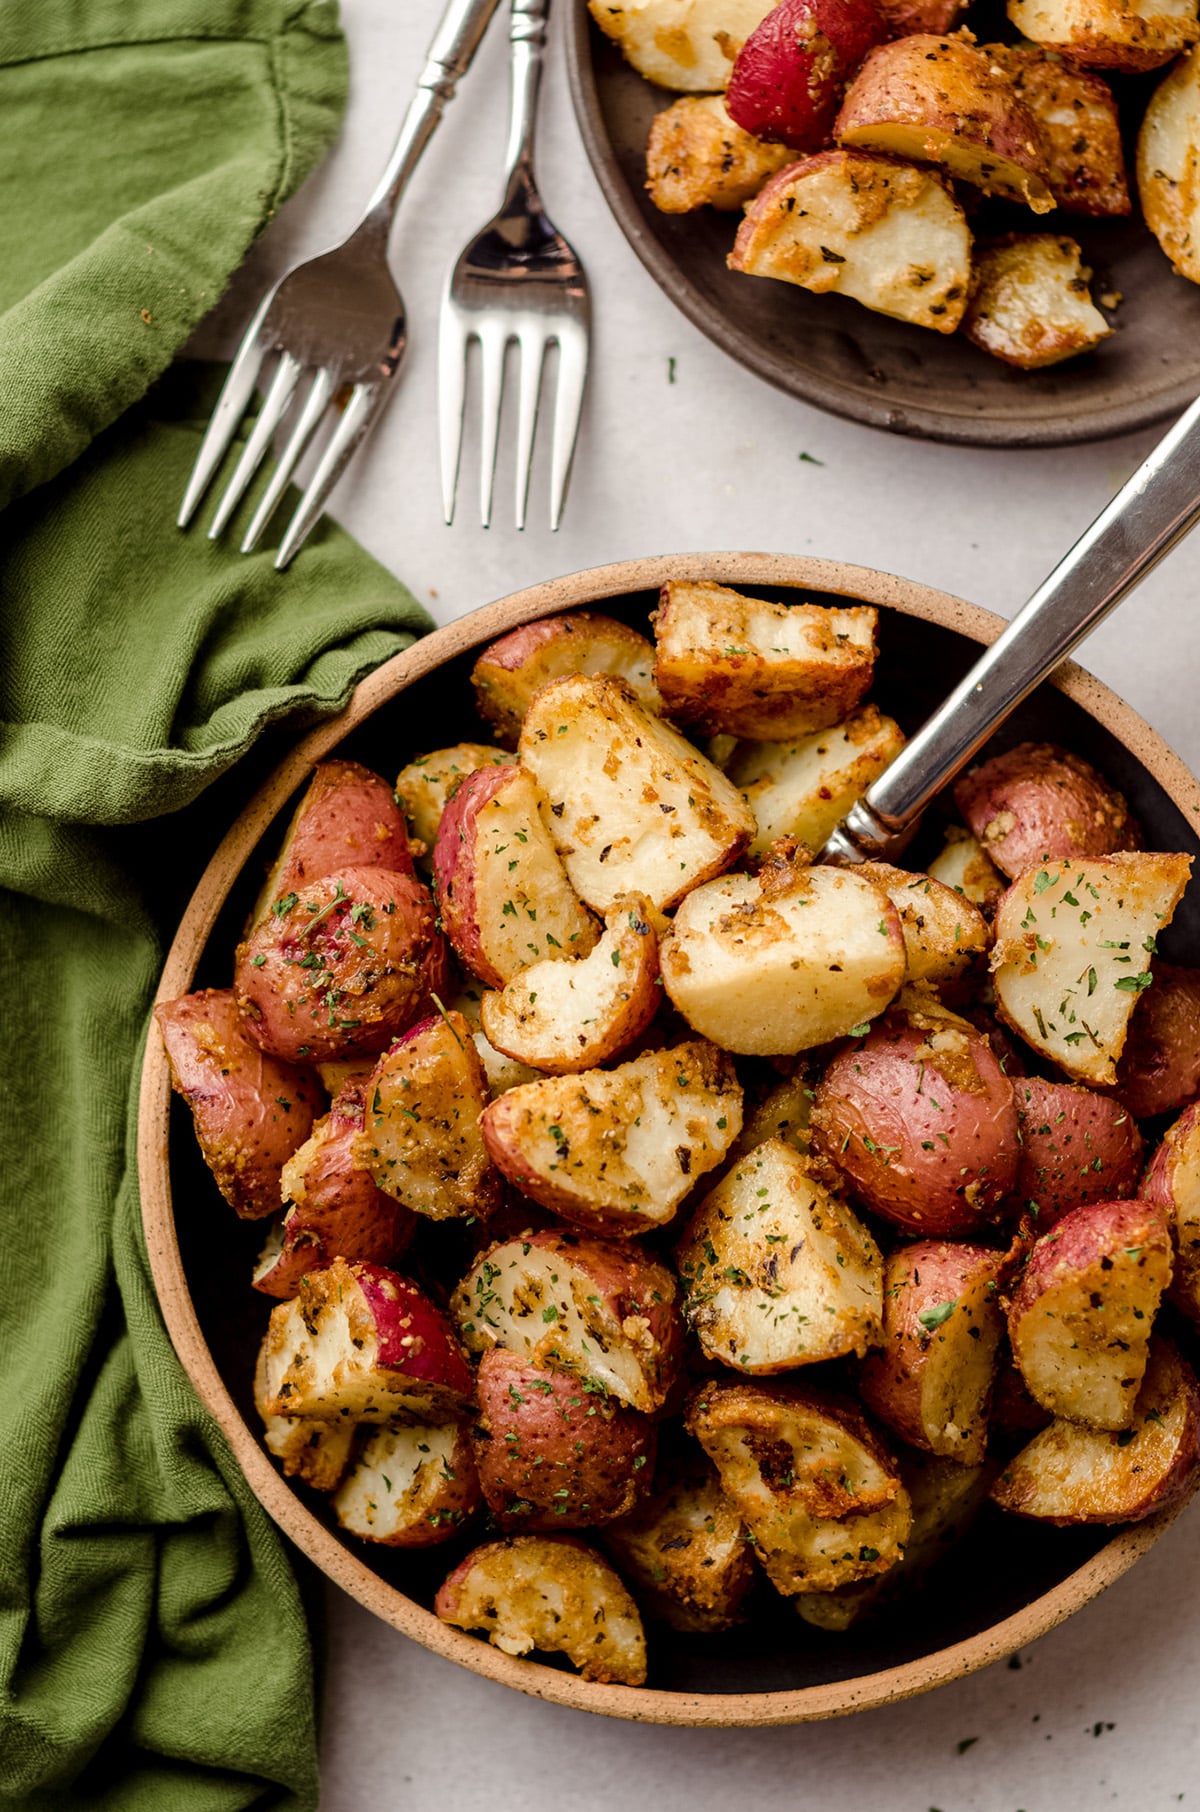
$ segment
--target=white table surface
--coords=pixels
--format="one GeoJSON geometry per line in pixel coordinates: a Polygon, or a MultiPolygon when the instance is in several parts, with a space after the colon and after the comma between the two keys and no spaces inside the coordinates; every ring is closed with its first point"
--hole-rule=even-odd
{"type": "MultiPolygon", "coordinates": [[[[434,414],[437,297],[447,264],[496,207],[507,100],[506,47],[499,19],[419,171],[393,240],[393,261],[409,308],[410,353],[390,412],[336,499],[335,514],[444,621],[533,581],[637,554],[728,548],[807,552],[904,573],[1010,615],[1148,450],[1156,433],[1063,450],[990,452],[905,441],[822,414],[774,391],[713,349],[657,289],[622,239],[589,169],[572,116],[557,33],[543,98],[539,177],[551,215],[572,240],[590,275],[594,310],[593,371],[565,526],[553,537],[545,526],[547,471],[535,465],[531,528],[511,528],[511,465],[501,454],[495,527],[484,534],[473,512],[475,472],[468,458],[457,526],[441,523],[434,414]]],[[[1126,1580],[1022,1657],[915,1702],[829,1724],[758,1732],[696,1732],[610,1722],[528,1700],[438,1660],[330,1589],[323,1728],[323,1812],[477,1812],[624,1812],[632,1802],[662,1812],[715,1812],[751,1795],[757,1807],[852,1812],[1089,1812],[1111,1804],[1139,1812],[1200,1803],[1200,1504],[1195,1504],[1126,1580]]],[[[199,343],[220,350],[269,276],[339,236],[381,166],[442,0],[345,0],[353,89],[342,142],[262,241],[199,343]]],[[[1087,647],[1085,662],[1126,697],[1195,768],[1200,767],[1200,720],[1192,677],[1200,668],[1200,614],[1193,607],[1200,542],[1178,551],[1087,647]]]]}

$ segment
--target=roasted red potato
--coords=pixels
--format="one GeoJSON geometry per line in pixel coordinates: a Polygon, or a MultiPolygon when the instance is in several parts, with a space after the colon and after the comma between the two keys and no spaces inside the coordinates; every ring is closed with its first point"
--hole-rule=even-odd
{"type": "Polygon", "coordinates": [[[698,1387],[688,1405],[687,1424],[717,1468],[723,1489],[754,1537],[757,1555],[772,1584],[784,1595],[826,1590],[887,1571],[901,1557],[911,1527],[911,1506],[893,1458],[854,1402],[829,1393],[774,1383],[709,1382],[698,1387]]]}
{"type": "Polygon", "coordinates": [[[480,1122],[484,1142],[495,1165],[525,1196],[589,1231],[638,1235],[667,1223],[702,1176],[719,1164],[741,1128],[741,1088],[728,1055],[696,1040],[667,1050],[650,1051],[611,1070],[592,1070],[578,1076],[556,1077],[510,1089],[487,1108],[480,1122]]]}
{"type": "Polygon", "coordinates": [[[374,1543],[404,1549],[425,1548],[450,1540],[482,1504],[468,1430],[457,1423],[418,1424],[370,1429],[332,1502],[339,1523],[347,1532],[374,1543]]]}
{"type": "Polygon", "coordinates": [[[768,1140],[779,1140],[801,1155],[807,1154],[810,1145],[809,1128],[814,1090],[804,1071],[800,1070],[795,1075],[781,1079],[756,1101],[744,1103],[742,1130],[727,1154],[724,1175],[728,1175],[733,1165],[742,1161],[768,1140]]]}
{"type": "Polygon", "coordinates": [[[1200,1103],[1193,1103],[1168,1130],[1152,1156],[1141,1185],[1140,1195],[1166,1214],[1174,1249],[1174,1269],[1169,1292],[1170,1300],[1194,1323],[1200,1326],[1200,1103]]]}
{"type": "Polygon", "coordinates": [[[595,1552],[575,1539],[520,1534],[476,1548],[452,1572],[437,1593],[434,1610],[442,1620],[467,1631],[486,1631],[489,1641],[509,1655],[522,1656],[536,1649],[563,1653],[586,1680],[642,1685],[646,1671],[645,1638],[636,1605],[614,1570],[595,1552]]]}
{"type": "Polygon", "coordinates": [[[477,1374],[478,1414],[473,1432],[475,1462],[484,1498],[501,1527],[535,1532],[589,1527],[606,1523],[632,1510],[653,1471],[657,1428],[648,1416],[614,1401],[607,1393],[590,1390],[572,1373],[542,1369],[518,1353],[497,1348],[482,1355],[477,1374]]]}
{"type": "Polygon", "coordinates": [[[413,837],[423,844],[427,857],[432,851],[446,806],[456,790],[469,775],[483,768],[513,765],[515,759],[511,752],[486,744],[460,743],[415,758],[401,770],[396,783],[396,795],[413,837]]]}
{"type": "Polygon", "coordinates": [[[904,981],[908,962],[900,918],[885,889],[855,870],[809,865],[802,853],[785,841],[769,849],[758,876],[732,875],[696,888],[682,903],[659,949],[663,985],[673,1004],[694,1029],[725,1049],[739,1054],[775,1056],[807,1050],[850,1032],[857,1024],[874,1018],[888,1005],[904,981]]]}
{"type": "Polygon", "coordinates": [[[478,771],[462,782],[443,815],[434,852],[434,884],[445,930],[460,961],[490,987],[501,987],[526,967],[547,958],[585,955],[600,937],[599,927],[577,897],[557,852],[545,798],[526,768],[515,765],[478,771]]]}
{"type": "Polygon", "coordinates": [[[1112,333],[1111,327],[1093,303],[1089,288],[1092,270],[1084,264],[1080,244],[1066,235],[1048,234],[1011,234],[976,246],[970,302],[960,328],[963,336],[982,350],[1016,368],[1027,371],[1045,368],[1092,350],[1112,333]]]}
{"type": "Polygon", "coordinates": [[[447,1001],[448,1011],[461,1013],[472,1029],[472,1037],[486,1076],[492,1098],[521,1083],[539,1080],[543,1073],[507,1056],[493,1047],[481,1029],[481,1014],[482,1000],[486,990],[475,979],[468,979],[447,1001]]]}
{"type": "Polygon", "coordinates": [[[649,81],[672,90],[701,93],[724,90],[739,50],[751,31],[771,9],[772,0],[589,0],[589,9],[598,27],[617,43],[632,66],[649,81]]]}
{"type": "Polygon", "coordinates": [[[1144,1370],[1153,1321],[1172,1272],[1171,1242],[1164,1210],[1147,1201],[1097,1202],[1071,1211],[1035,1243],[1008,1310],[1008,1329],[1015,1361],[1034,1399],[1057,1417],[1112,1431],[1128,1428],[1144,1370]]]}
{"type": "Polygon", "coordinates": [[[480,1003],[481,1026],[488,1041],[497,1051],[543,1074],[573,1074],[612,1060],[647,1029],[661,1003],[657,940],[648,903],[636,895],[616,903],[605,916],[605,933],[590,953],[577,961],[545,960],[521,971],[501,990],[484,993],[480,1003]]]}
{"type": "Polygon", "coordinates": [[[1057,57],[1030,46],[986,44],[982,52],[1011,78],[1018,94],[1037,122],[1047,160],[1049,185],[1058,206],[1068,212],[1097,217],[1128,216],[1131,206],[1116,101],[1110,86],[1102,77],[1070,66],[1057,57]]]}
{"type": "Polygon", "coordinates": [[[303,893],[322,877],[350,868],[380,868],[392,873],[412,876],[414,871],[405,822],[389,785],[382,777],[352,760],[335,759],[317,765],[307,791],[295,811],[279,853],[262,888],[251,919],[254,928],[270,916],[274,903],[293,893],[303,893]]]}
{"type": "Polygon", "coordinates": [[[870,53],[846,94],[833,131],[839,146],[936,164],[951,178],[977,186],[986,194],[1024,203],[1039,215],[1055,207],[1039,128],[1006,74],[969,40],[915,33],[879,46],[870,53]]]}
{"type": "Polygon", "coordinates": [[[1160,67],[1196,41],[1199,31],[1195,0],[1129,0],[1008,0],[1008,18],[1020,33],[1040,47],[1061,54],[1071,65],[1124,73],[1143,73],[1160,67]]]}
{"type": "Polygon", "coordinates": [[[547,1229],[489,1247],[459,1286],[450,1306],[467,1349],[479,1354],[498,1346],[525,1356],[539,1366],[567,1371],[636,1409],[651,1413],[662,1407],[679,1374],[684,1346],[673,1273],[629,1242],[612,1242],[547,1229]]]}
{"type": "MultiPolygon", "coordinates": [[[[1099,1087],[1118,1083],[1117,1063],[1124,1048],[1131,1015],[1144,990],[1152,985],[1150,963],[1157,937],[1170,922],[1189,878],[1193,858],[1183,854],[1119,853],[1103,859],[1081,858],[1026,868],[1007,891],[996,913],[992,966],[997,1015],[1037,1051],[1048,1057],[1072,1078],[1099,1087]]],[[[1125,1100],[1136,1113],[1135,1093],[1126,1077],[1119,1082],[1125,1100]]]]}
{"type": "Polygon", "coordinates": [[[805,1160],[781,1139],[772,1139],[747,1155],[702,1202],[689,1224],[677,1251],[677,1265],[686,1290],[684,1313],[706,1356],[749,1375],[769,1374],[854,1353],[860,1357],[881,1338],[883,1260],[874,1240],[852,1213],[809,1174],[805,1160]]]}
{"type": "Polygon", "coordinates": [[[1023,743],[968,770],[954,785],[954,798],[960,812],[992,862],[1012,879],[1033,865],[1138,849],[1143,845],[1140,830],[1123,796],[1080,757],[1050,744],[1023,743]]]}
{"type": "Polygon", "coordinates": [[[665,705],[675,719],[707,732],[764,740],[793,738],[836,725],[859,704],[873,677],[878,612],[871,606],[829,607],[770,603],[709,582],[676,582],[663,585],[655,618],[655,675],[665,705]]]}
{"type": "Polygon", "coordinates": [[[268,1334],[261,1344],[256,1366],[254,1388],[255,1405],[263,1424],[263,1439],[268,1451],[280,1461],[285,1476],[297,1478],[318,1492],[331,1492],[336,1489],[349,1463],[356,1435],[356,1425],[350,1420],[341,1421],[274,1415],[268,1409],[270,1390],[267,1356],[268,1334]]]}
{"type": "Polygon", "coordinates": [[[949,1241],[924,1241],[900,1247],[889,1256],[883,1280],[883,1349],[866,1357],[858,1384],[863,1403],[893,1432],[912,1445],[971,1468],[981,1464],[986,1454],[989,1404],[1004,1325],[999,1293],[1005,1255],[987,1247],[949,1241]]]}
{"type": "Polygon", "coordinates": [[[595,911],[605,913],[622,897],[632,893],[644,895],[659,912],[669,911],[692,887],[729,867],[749,844],[756,829],[751,811],[731,781],[676,730],[647,710],[619,678],[579,676],[551,682],[538,693],[527,714],[520,741],[521,759],[549,800],[549,825],[575,891],[595,911]]]}
{"type": "Polygon", "coordinates": [[[266,1349],[268,1414],[340,1418],[363,1422],[414,1421],[435,1423],[463,1419],[472,1393],[472,1376],[446,1319],[414,1284],[380,1265],[336,1259],[329,1267],[303,1277],[298,1297],[272,1311],[266,1349]]]}
{"type": "Polygon", "coordinates": [[[381,1058],[364,1090],[365,1114],[352,1148],[355,1163],[385,1192],[416,1213],[435,1220],[467,1216],[486,1217],[499,1206],[503,1192],[502,1180],[488,1157],[479,1120],[492,1095],[467,1020],[457,1012],[445,1012],[416,1025],[381,1058]]]}
{"type": "Polygon", "coordinates": [[[207,989],[158,1005],[155,1016],[167,1054],[173,1087],[189,1106],[201,1151],[223,1196],[242,1218],[257,1219],[279,1211],[282,1166],[308,1137],[322,1104],[320,1088],[311,1073],[268,1054],[248,1036],[232,990],[207,989]]]}
{"type": "Polygon", "coordinates": [[[763,142],[733,122],[721,94],[682,96],[652,121],[646,152],[646,188],[659,212],[683,215],[708,205],[722,211],[737,211],[791,155],[786,147],[763,142]]]}
{"type": "Polygon", "coordinates": [[[865,1206],[912,1234],[960,1237],[987,1232],[1016,1181],[1019,1153],[1014,1089],[984,1036],[968,1023],[951,1015],[899,1009],[835,1056],[817,1087],[812,1119],[813,1144],[865,1206]]]}
{"type": "Polygon", "coordinates": [[[988,1420],[990,1441],[995,1445],[1011,1450],[1048,1425],[1054,1419],[1051,1413],[1035,1401],[1013,1360],[1010,1346],[1006,1335],[1001,1348],[994,1382],[988,1420]]]}
{"type": "Polygon", "coordinates": [[[1092,1202],[1129,1198],[1136,1193],[1142,1169],[1143,1141],[1133,1116],[1121,1101],[1072,1084],[1032,1077],[1013,1080],[1022,1145],[1016,1191],[1023,1209],[1034,1217],[1038,1234],[1048,1231],[1068,1211],[1092,1202]]]}
{"type": "Polygon", "coordinates": [[[552,680],[574,675],[612,675],[626,681],[644,707],[655,712],[662,708],[653,677],[654,653],[646,638],[622,622],[596,613],[580,612],[527,623],[488,646],[477,659],[471,677],[480,714],[493,725],[500,738],[515,747],[530,704],[538,689],[552,680]]]}
{"type": "Polygon", "coordinates": [[[736,59],[725,96],[731,119],[761,139],[783,143],[802,153],[817,151],[828,142],[845,86],[871,49],[890,35],[886,19],[874,0],[782,0],[750,34],[736,59]]]}
{"type": "Polygon", "coordinates": [[[927,983],[940,990],[952,990],[967,979],[986,954],[992,940],[986,916],[964,896],[927,873],[909,871],[884,862],[861,863],[858,872],[881,887],[890,898],[900,918],[906,953],[906,982],[927,983]]]}
{"type": "Polygon", "coordinates": [[[890,37],[898,37],[917,33],[942,35],[952,30],[968,7],[970,0],[880,0],[881,8],[888,25],[890,37]]]}
{"type": "Polygon", "coordinates": [[[989,920],[1006,888],[1005,878],[975,837],[962,827],[949,826],[941,852],[929,866],[929,874],[979,908],[989,920]]]}
{"type": "Polygon", "coordinates": [[[745,741],[737,743],[724,770],[742,791],[757,820],[758,832],[750,847],[751,857],[763,854],[772,842],[792,836],[816,854],[835,828],[899,752],[905,739],[897,724],[870,703],[859,708],[840,724],[790,742],[745,741]]]}
{"type": "Polygon", "coordinates": [[[1151,968],[1152,983],[1140,995],[1116,1069],[1116,1087],[1131,1112],[1141,1118],[1174,1110],[1191,1101],[1200,1091],[1200,971],[1158,961],[1151,968]]]}
{"type": "Polygon", "coordinates": [[[1200,203],[1194,178],[1196,147],[1200,140],[1200,53],[1193,49],[1168,73],[1155,92],[1145,112],[1137,143],[1137,187],[1145,221],[1177,274],[1193,282],[1200,282],[1200,203]]]}
{"type": "Polygon", "coordinates": [[[363,1086],[351,1082],[335,1099],[328,1114],[318,1121],[309,1139],[289,1160],[282,1173],[281,1190],[287,1211],[277,1238],[268,1241],[253,1277],[254,1288],[282,1300],[296,1295],[302,1275],[328,1264],[337,1256],[391,1264],[407,1249],[417,1222],[409,1210],[378,1189],[371,1176],[353,1164],[353,1149],[364,1123],[363,1086]]]}
{"type": "Polygon", "coordinates": [[[731,1628],[743,1618],[743,1607],[755,1577],[752,1546],[741,1517],[722,1490],[715,1469],[699,1450],[691,1446],[669,1456],[662,1482],[626,1516],[605,1528],[602,1540],[624,1576],[632,1582],[648,1614],[683,1632],[710,1633],[731,1628]]]}
{"type": "Polygon", "coordinates": [[[447,952],[430,891],[414,878],[378,868],[347,868],[319,879],[301,895],[291,892],[275,900],[268,916],[237,949],[234,983],[238,1006],[250,1037],[265,1050],[290,1060],[305,1059],[313,1062],[379,1051],[417,1017],[432,992],[446,988],[447,952]]]}
{"type": "Polygon", "coordinates": [[[1134,1523],[1191,1495],[1200,1476],[1200,1392],[1194,1372],[1173,1346],[1156,1336],[1128,1425],[1119,1432],[1107,1432],[1066,1421],[1054,1421],[1009,1462],[991,1490],[992,1499],[1001,1508],[1031,1519],[1060,1525],[1134,1523]]]}

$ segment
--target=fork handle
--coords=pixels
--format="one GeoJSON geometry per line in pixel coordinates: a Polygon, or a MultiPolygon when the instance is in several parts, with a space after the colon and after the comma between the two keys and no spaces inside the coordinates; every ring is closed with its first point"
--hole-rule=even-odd
{"type": "Polygon", "coordinates": [[[505,156],[506,178],[506,200],[511,200],[520,188],[533,185],[533,160],[538,104],[544,60],[547,22],[550,0],[511,0],[509,36],[510,40],[511,94],[509,133],[505,156]]]}
{"type": "Polygon", "coordinates": [[[380,230],[386,236],[400,200],[461,78],[469,67],[498,4],[498,0],[449,0],[428,50],[427,57],[390,158],[366,206],[359,229],[380,230]]]}

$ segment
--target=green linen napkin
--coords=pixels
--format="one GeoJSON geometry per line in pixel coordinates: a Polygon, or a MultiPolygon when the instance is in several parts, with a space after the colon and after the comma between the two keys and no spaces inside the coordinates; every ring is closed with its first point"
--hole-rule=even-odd
{"type": "Polygon", "coordinates": [[[134,1153],[134,1098],[148,1005],[172,923],[221,830],[298,723],[339,708],[357,678],[428,626],[408,592],[332,526],[320,528],[288,575],[173,524],[214,389],[213,374],[179,366],[147,393],[274,209],[332,139],[344,94],[344,46],[326,0],[4,0],[0,6],[0,177],[6,254],[0,260],[0,797],[0,1637],[0,1804],[123,1812],[198,1812],[317,1803],[312,1663],[299,1594],[282,1544],[185,1379],[160,1322],[142,1241],[134,1153]]]}

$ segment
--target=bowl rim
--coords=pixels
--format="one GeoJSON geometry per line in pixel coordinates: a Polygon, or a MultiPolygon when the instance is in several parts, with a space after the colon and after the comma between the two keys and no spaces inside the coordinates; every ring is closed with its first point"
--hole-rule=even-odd
{"type": "Polygon", "coordinates": [[[735,319],[712,303],[668,249],[649,230],[635,194],[622,171],[607,125],[596,75],[594,27],[586,0],[573,0],[566,10],[565,34],[568,78],[575,115],[591,168],[623,236],[655,283],[705,337],[738,363],[783,392],[837,416],[902,436],[950,444],[996,448],[1047,447],[1091,443],[1151,427],[1183,411],[1197,391],[1194,378],[1181,378],[1150,395],[1096,406],[1081,414],[1065,410],[1029,422],[953,414],[907,402],[902,409],[796,365],[750,334],[741,331],[735,319]]]}
{"type": "MultiPolygon", "coordinates": [[[[815,1721],[900,1701],[974,1672],[1039,1638],[1122,1576],[1165,1530],[1183,1504],[1119,1531],[1100,1551],[1046,1593],[992,1627],[926,1656],[852,1679],[779,1691],[705,1694],[588,1682],[544,1664],[508,1656],[487,1642],[447,1625],[385,1580],[327,1530],[274,1465],[233,1401],[204,1337],[189,1290],[174,1224],[169,1151],[170,1082],[165,1050],[150,1026],[140,1080],[137,1152],[144,1238],[160,1306],[175,1352],[259,1501],[294,1544],[332,1580],[368,1609],[433,1652],[492,1680],[555,1704],[633,1721],[702,1727],[769,1726],[815,1721]]],[[[631,559],[542,582],[483,606],[420,639],[362,679],[342,712],[304,734],[227,830],[197,884],[167,953],[154,1004],[186,993],[221,908],[262,834],[313,766],[367,718],[440,665],[536,618],[658,587],[669,579],[816,591],[890,608],[990,644],[1006,626],[1004,618],[923,584],[843,562],[751,552],[717,552],[631,559]]],[[[1200,821],[1200,784],[1145,720],[1101,682],[1069,660],[1048,681],[1115,733],[1190,820],[1200,821]]]]}

